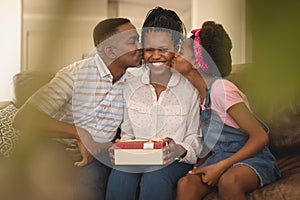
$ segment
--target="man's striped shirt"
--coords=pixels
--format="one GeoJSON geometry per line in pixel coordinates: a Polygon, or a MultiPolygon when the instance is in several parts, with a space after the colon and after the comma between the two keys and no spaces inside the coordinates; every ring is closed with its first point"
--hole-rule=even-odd
{"type": "Polygon", "coordinates": [[[123,75],[120,80],[113,84],[112,82],[113,78],[110,72],[98,54],[93,57],[89,58],[74,63],[61,69],[49,83],[43,87],[29,99],[29,102],[49,115],[61,121],[74,124],[79,127],[83,128],[89,132],[97,142],[104,142],[109,141],[114,138],[116,131],[123,119],[123,103],[122,92],[126,74],[123,75]]]}

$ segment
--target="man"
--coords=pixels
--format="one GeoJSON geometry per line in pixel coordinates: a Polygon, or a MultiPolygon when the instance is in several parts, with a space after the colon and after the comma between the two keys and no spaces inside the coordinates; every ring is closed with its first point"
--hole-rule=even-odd
{"type": "Polygon", "coordinates": [[[14,127],[25,132],[39,132],[53,138],[68,138],[75,139],[82,155],[84,159],[74,164],[81,167],[80,174],[75,194],[75,199],[104,199],[107,179],[110,171],[109,167],[95,159],[89,152],[92,152],[94,156],[106,148],[110,142],[114,137],[123,117],[122,87],[126,78],[126,71],[128,67],[134,67],[140,64],[142,55],[141,48],[139,41],[139,36],[135,28],[128,19],[120,18],[113,18],[102,21],[95,26],[93,36],[95,45],[97,52],[95,56],[74,63],[60,70],[52,80],[47,85],[42,88],[25,103],[17,113],[14,122],[14,127]]]}

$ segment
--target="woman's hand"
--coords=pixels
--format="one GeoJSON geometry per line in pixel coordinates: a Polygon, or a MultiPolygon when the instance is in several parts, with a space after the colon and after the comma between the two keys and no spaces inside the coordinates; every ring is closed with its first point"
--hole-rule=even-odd
{"type": "Polygon", "coordinates": [[[172,163],[173,161],[185,156],[186,152],[186,149],[181,146],[182,145],[176,144],[174,140],[170,138],[165,138],[164,141],[166,144],[166,145],[163,149],[163,161],[165,165],[172,163]]]}
{"type": "MultiPolygon", "coordinates": [[[[109,155],[112,165],[114,165],[115,161],[114,148],[115,150],[114,145],[113,145],[107,150],[109,151],[109,155]]],[[[120,139],[116,139],[115,142],[116,143],[120,142],[120,139]]]]}

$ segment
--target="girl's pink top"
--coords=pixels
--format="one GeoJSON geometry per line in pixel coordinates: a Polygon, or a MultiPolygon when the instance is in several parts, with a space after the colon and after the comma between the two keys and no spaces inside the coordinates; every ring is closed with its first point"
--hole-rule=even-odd
{"type": "MultiPolygon", "coordinates": [[[[248,108],[251,111],[248,100],[244,93],[243,93],[231,82],[225,79],[219,79],[214,82],[210,91],[211,105],[211,109],[215,110],[221,118],[225,124],[236,128],[240,128],[236,123],[229,115],[227,112],[228,109],[234,105],[243,102],[248,108]]],[[[203,110],[205,101],[201,106],[203,110]]]]}

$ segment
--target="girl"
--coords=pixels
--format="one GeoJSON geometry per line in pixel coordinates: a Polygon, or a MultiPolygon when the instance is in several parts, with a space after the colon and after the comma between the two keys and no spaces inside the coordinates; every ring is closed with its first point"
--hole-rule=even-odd
{"type": "Polygon", "coordinates": [[[173,68],[182,74],[198,89],[201,99],[201,120],[202,132],[206,146],[211,150],[211,154],[203,164],[188,173],[189,174],[179,180],[177,190],[177,199],[200,199],[212,191],[217,188],[221,199],[246,199],[246,193],[270,183],[280,177],[280,173],[275,159],[267,147],[268,141],[267,128],[263,126],[254,116],[251,111],[246,97],[234,84],[227,80],[222,78],[228,75],[231,70],[231,57],[230,53],[232,46],[230,38],[222,26],[222,25],[209,21],[203,24],[202,29],[192,31],[192,37],[186,40],[173,62],[173,68]]]}
{"type": "Polygon", "coordinates": [[[158,138],[166,138],[169,142],[169,146],[163,149],[163,156],[165,165],[155,168],[152,166],[144,169],[133,166],[125,168],[117,168],[113,169],[109,178],[106,200],[117,199],[139,199],[150,200],[157,199],[172,200],[174,197],[177,181],[189,171],[198,158],[196,152],[199,152],[199,120],[198,92],[189,82],[177,72],[172,72],[170,67],[174,54],[175,48],[184,31],[183,24],[175,12],[158,7],[149,12],[144,23],[142,33],[142,41],[144,52],[144,61],[147,67],[141,75],[128,79],[124,88],[124,98],[126,103],[124,121],[121,127],[121,140],[141,138],[145,139],[158,138]]]}

